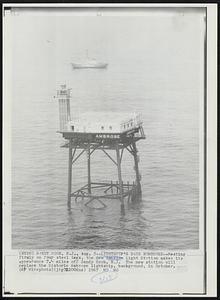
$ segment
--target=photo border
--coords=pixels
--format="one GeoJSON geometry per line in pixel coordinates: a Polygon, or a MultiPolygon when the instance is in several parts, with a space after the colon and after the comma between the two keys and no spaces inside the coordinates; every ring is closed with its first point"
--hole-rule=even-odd
{"type": "MultiPolygon", "coordinates": [[[[199,293],[201,294],[196,293],[196,295],[207,295],[207,278],[208,274],[207,263],[207,191],[208,193],[207,184],[207,165],[208,161],[207,160],[208,156],[207,152],[208,148],[207,140],[208,132],[208,119],[207,121],[208,115],[207,109],[208,103],[207,104],[208,96],[208,54],[207,56],[208,49],[208,41],[207,37],[208,31],[208,21],[207,6],[206,8],[206,26],[204,54],[204,62],[205,60],[204,69],[204,293],[199,293]]],[[[100,295],[180,295],[177,293],[169,293],[163,294],[165,293],[100,293],[100,295]]],[[[95,293],[68,293],[68,295],[98,295],[95,293]]],[[[2,7],[4,11],[8,9],[13,7],[17,7],[17,4],[13,4],[2,7]]],[[[18,6],[19,7],[28,6],[29,8],[32,3],[26,3],[18,6]]],[[[112,4],[111,8],[112,7],[116,8],[118,7],[116,3],[108,2],[108,4],[112,4]]],[[[107,3],[96,3],[96,6],[103,7],[107,3]]],[[[192,6],[184,2],[185,6],[180,6],[183,8],[188,8],[192,6]]],[[[47,295],[65,295],[62,293],[49,293],[47,295]]],[[[192,293],[183,293],[183,295],[195,295],[192,293]]],[[[65,5],[65,7],[69,7],[68,2],[60,5],[65,5]]],[[[80,3],[80,7],[85,8],[84,3],[80,3]]],[[[85,4],[88,5],[94,4],[94,2],[90,2],[85,4]]],[[[160,8],[164,6],[164,3],[159,2],[155,1],[155,3],[160,3],[163,5],[160,8]]],[[[41,293],[32,293],[38,295],[45,295],[41,293]]],[[[211,2],[205,2],[203,5],[209,4],[211,2]]],[[[37,6],[40,6],[44,8],[40,2],[37,6]]],[[[71,3],[75,6],[78,2],[71,3]]],[[[146,4],[146,2],[142,3],[142,1],[140,5],[146,4]]],[[[25,295],[26,293],[18,293],[19,294],[25,295]]],[[[172,5],[168,7],[177,7],[172,5]]],[[[53,2],[52,5],[57,4],[53,2]]],[[[124,3],[129,5],[130,3],[124,3]]],[[[143,6],[144,9],[147,6],[143,6]]],[[[7,295],[7,292],[3,293],[7,295]]],[[[56,5],[52,7],[57,7],[56,5]]],[[[4,270],[5,273],[5,267],[4,270]]],[[[5,275],[4,278],[5,281],[5,275]]]]}

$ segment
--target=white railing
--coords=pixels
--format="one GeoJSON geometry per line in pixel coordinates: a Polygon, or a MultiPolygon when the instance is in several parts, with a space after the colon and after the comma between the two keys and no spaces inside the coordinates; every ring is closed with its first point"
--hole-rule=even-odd
{"type": "Polygon", "coordinates": [[[130,130],[137,128],[142,125],[143,122],[142,121],[141,114],[134,114],[134,117],[133,118],[129,118],[128,120],[123,121],[120,125],[121,132],[127,131],[130,130]]]}

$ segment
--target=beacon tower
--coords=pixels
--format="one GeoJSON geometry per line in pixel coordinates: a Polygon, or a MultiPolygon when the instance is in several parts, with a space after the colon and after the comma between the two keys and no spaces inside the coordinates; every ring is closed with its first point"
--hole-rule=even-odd
{"type": "Polygon", "coordinates": [[[57,97],[59,101],[59,117],[60,127],[60,131],[63,132],[67,131],[67,125],[70,120],[71,120],[70,111],[70,97],[71,89],[67,89],[66,86],[67,85],[61,85],[61,89],[57,91],[57,97]]]}

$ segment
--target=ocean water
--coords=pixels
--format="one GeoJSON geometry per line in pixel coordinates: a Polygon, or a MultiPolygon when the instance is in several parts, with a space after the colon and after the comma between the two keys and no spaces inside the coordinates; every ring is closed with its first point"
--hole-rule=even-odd
{"type": "MultiPolygon", "coordinates": [[[[16,249],[22,248],[31,249],[141,249],[197,249],[199,244],[199,104],[201,100],[200,64],[196,58],[198,48],[194,49],[189,60],[184,51],[172,65],[172,59],[159,59],[158,48],[153,60],[144,57],[146,49],[142,48],[142,55],[134,55],[130,49],[130,56],[114,55],[114,51],[108,52],[105,58],[109,64],[108,69],[72,70],[69,63],[53,65],[54,51],[45,63],[37,65],[38,57],[31,60],[36,60],[34,74],[27,72],[28,68],[23,69],[21,77],[15,74],[12,107],[12,247],[16,249]],[[59,125],[57,100],[53,98],[60,83],[65,83],[72,88],[71,113],[76,116],[83,112],[138,112],[142,113],[146,138],[137,143],[140,159],[139,167],[142,178],[142,201],[137,203],[126,203],[124,216],[120,210],[119,200],[105,200],[107,207],[102,210],[93,209],[85,206],[83,202],[72,202],[72,211],[67,210],[68,150],[60,147],[64,140],[57,131],[59,125]]],[[[117,170],[113,163],[98,151],[92,155],[91,168],[92,181],[117,180],[117,170]]],[[[86,155],[82,155],[73,168],[73,191],[86,183],[87,177],[86,155]]],[[[122,164],[123,181],[134,180],[134,174],[132,157],[125,152],[122,164]]],[[[94,48],[93,53],[98,56],[100,49],[94,48]]],[[[23,67],[16,62],[17,71],[23,67]]],[[[176,49],[181,46],[176,40],[176,49]]]]}

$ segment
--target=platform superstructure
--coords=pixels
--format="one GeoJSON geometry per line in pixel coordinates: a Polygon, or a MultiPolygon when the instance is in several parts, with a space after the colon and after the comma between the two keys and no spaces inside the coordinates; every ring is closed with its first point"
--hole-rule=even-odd
{"type": "Polygon", "coordinates": [[[102,120],[89,118],[82,118],[78,120],[78,123],[70,118],[69,102],[70,98],[70,90],[64,84],[58,92],[58,102],[62,95],[62,104],[66,103],[66,110],[61,104],[60,117],[60,132],[65,140],[65,143],[61,146],[69,149],[68,176],[68,205],[71,209],[71,201],[74,197],[76,202],[78,198],[84,199],[88,197],[88,201],[84,204],[87,206],[96,199],[105,207],[101,199],[119,199],[121,202],[121,208],[124,212],[124,202],[125,198],[134,201],[140,199],[141,191],[141,179],[139,171],[136,142],[145,138],[142,121],[140,115],[134,114],[119,121],[118,114],[115,122],[112,113],[110,119],[102,121],[102,120]],[[91,179],[91,157],[94,151],[103,151],[109,159],[116,165],[118,172],[118,177],[116,181],[106,182],[93,182],[91,179]],[[72,192],[72,169],[73,165],[85,151],[87,154],[87,173],[88,181],[84,186],[76,191],[72,192]],[[134,158],[135,181],[124,183],[122,179],[121,165],[123,157],[124,150],[128,151],[134,158]],[[113,158],[112,154],[113,150],[116,154],[116,158],[113,158]],[[66,95],[66,102],[64,100],[64,95],[66,95]]]}

